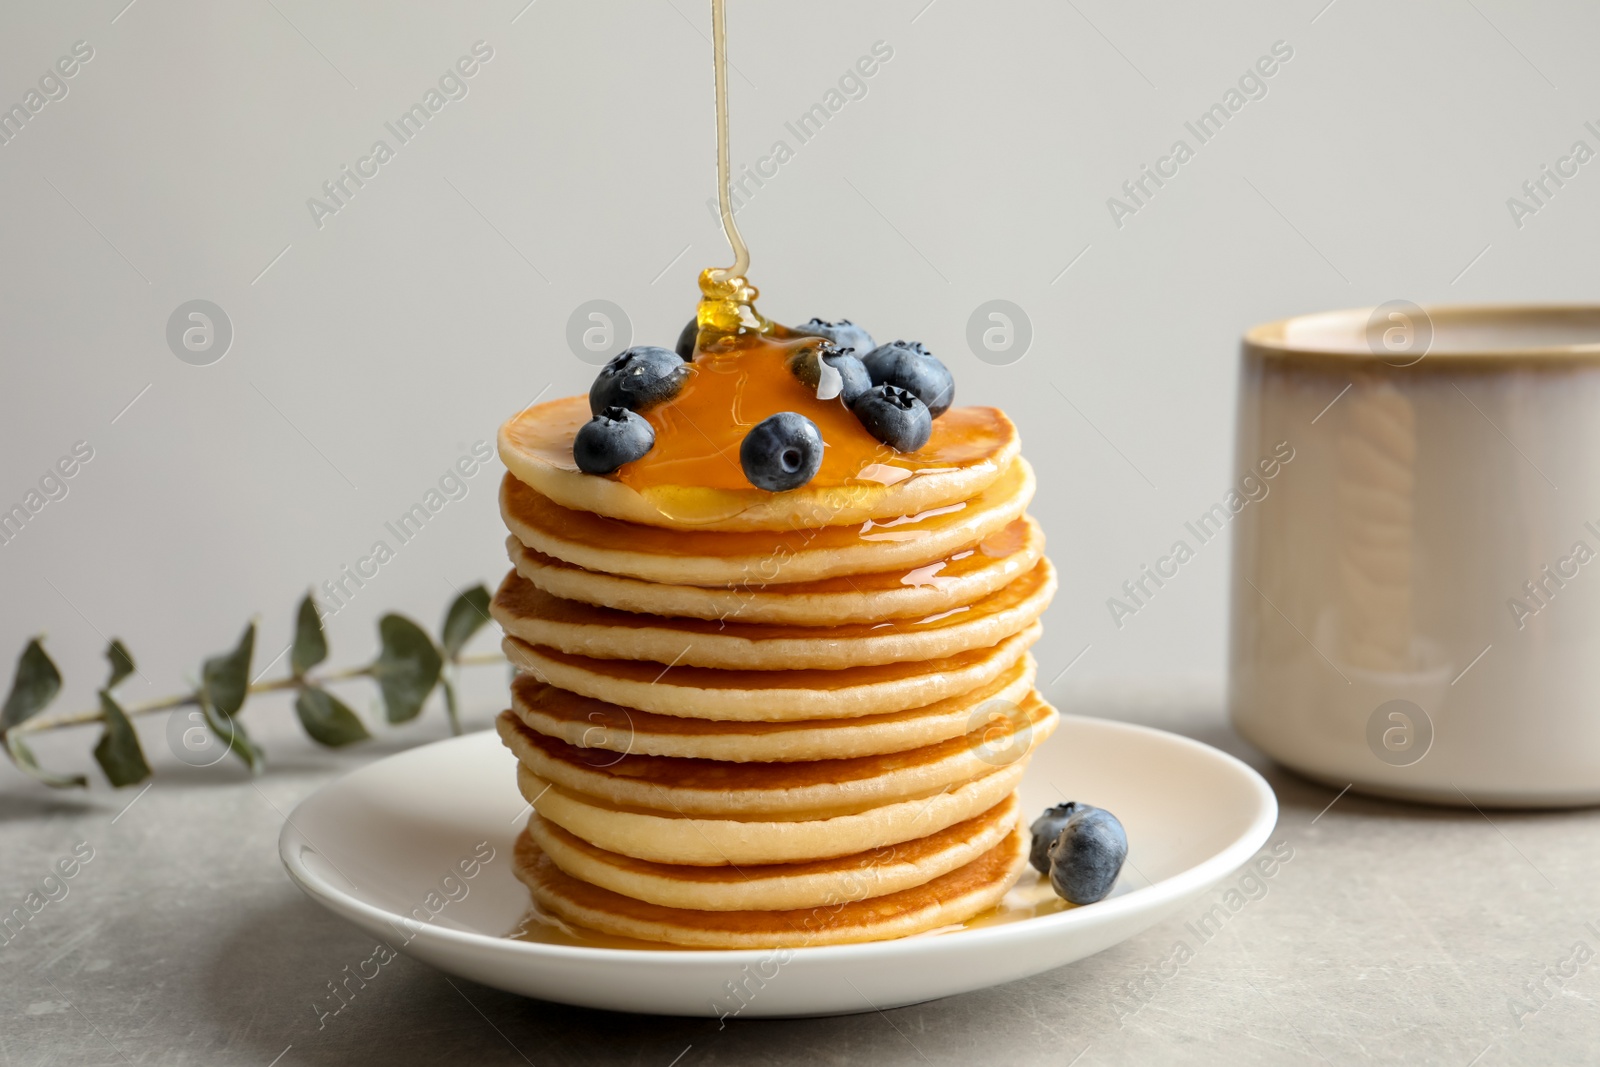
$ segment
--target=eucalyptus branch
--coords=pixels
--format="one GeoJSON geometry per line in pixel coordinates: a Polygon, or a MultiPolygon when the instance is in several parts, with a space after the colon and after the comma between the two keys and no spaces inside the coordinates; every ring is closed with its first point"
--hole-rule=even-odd
{"type": "MultiPolygon", "coordinates": [[[[311,685],[322,685],[373,676],[373,666],[369,664],[324,674],[298,677],[293,675],[249,685],[246,692],[253,695],[301,689],[311,685]]],[[[16,735],[36,734],[76,726],[104,722],[106,716],[102,708],[98,707],[69,714],[33,717],[9,731],[16,735]]],[[[186,706],[199,706],[198,693],[192,692],[125,706],[121,709],[129,719],[186,706]]],[[[453,662],[460,667],[504,665],[508,662],[502,654],[483,653],[463,656],[453,662]]],[[[453,699],[453,690],[446,690],[446,696],[453,699]]],[[[446,684],[441,677],[441,688],[446,684]]]]}
{"type": "Polygon", "coordinates": [[[294,690],[294,709],[308,735],[321,744],[338,747],[371,737],[361,719],[325,686],[366,677],[377,684],[387,720],[394,725],[417,717],[435,687],[443,689],[445,710],[453,733],[461,733],[455,685],[462,667],[505,663],[498,654],[465,655],[464,646],[489,620],[487,590],[480,584],[459,594],[447,608],[437,643],[413,621],[393,613],[379,619],[380,652],[370,664],[313,674],[328,656],[328,645],[314,601],[309,594],[300,602],[289,657],[289,675],[267,681],[249,682],[257,626],[252,620],[234,649],[204,660],[198,685],[190,692],[122,707],[113,696],[113,689],[136,670],[131,655],[118,639],[105,650],[112,668],[94,709],[50,716],[39,714],[58,694],[62,677],[37,637],[21,653],[9,694],[0,710],[0,742],[19,769],[56,788],[88,785],[83,775],[61,775],[43,769],[23,739],[28,735],[94,723],[105,727],[93,754],[113,786],[138,784],[152,774],[130,720],[134,718],[184,707],[197,707],[206,732],[257,772],[264,757],[237,719],[249,696],[294,690]]]}

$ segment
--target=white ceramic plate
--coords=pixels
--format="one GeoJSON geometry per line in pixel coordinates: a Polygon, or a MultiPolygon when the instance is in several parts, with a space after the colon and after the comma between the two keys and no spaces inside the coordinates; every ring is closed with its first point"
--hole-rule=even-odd
{"type": "Polygon", "coordinates": [[[1111,898],[1086,907],[1033,906],[1049,895],[1030,870],[1001,914],[977,925],[893,941],[772,951],[640,950],[512,939],[529,910],[530,897],[510,869],[512,846],[529,810],[515,787],[515,760],[491,731],[431,744],[369,764],[322,788],[295,809],[280,834],[280,855],[292,879],[313,899],[390,945],[449,973],[516,993],[564,1003],[625,1011],[686,1015],[796,1016],[855,1012],[910,1004],[996,985],[1075,962],[1155,925],[1238,869],[1264,844],[1276,823],[1277,800],[1266,782],[1245,764],[1202,743],[1143,727],[1065,715],[1060,729],[1033,759],[1022,791],[1025,819],[1066,798],[1110,809],[1124,823],[1130,842],[1130,859],[1111,898]]]}

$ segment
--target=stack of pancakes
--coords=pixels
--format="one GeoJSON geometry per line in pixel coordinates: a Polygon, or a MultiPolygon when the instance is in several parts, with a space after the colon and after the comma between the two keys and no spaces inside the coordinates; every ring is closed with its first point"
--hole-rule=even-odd
{"type": "Polygon", "coordinates": [[[500,494],[513,567],[491,605],[517,675],[498,733],[517,757],[519,788],[534,809],[516,850],[517,871],[541,909],[571,924],[617,936],[700,947],[742,948],[851,942],[902,936],[962,922],[995,905],[1026,865],[1027,845],[1015,793],[1030,752],[1051,733],[1059,717],[1034,689],[1036,665],[1028,652],[1056,583],[1038,525],[1024,513],[1035,487],[1010,423],[993,409],[952,409],[982,414],[991,439],[970,463],[934,473],[780,494],[703,494],[676,507],[612,480],[577,473],[570,460],[571,433],[589,414],[582,397],[532,407],[502,427],[499,450],[509,469],[500,494]]]}

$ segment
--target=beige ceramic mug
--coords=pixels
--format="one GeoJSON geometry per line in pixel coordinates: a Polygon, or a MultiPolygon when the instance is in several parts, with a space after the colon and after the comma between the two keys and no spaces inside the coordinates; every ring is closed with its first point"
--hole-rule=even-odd
{"type": "Polygon", "coordinates": [[[1308,315],[1254,328],[1243,338],[1236,461],[1243,470],[1271,457],[1281,464],[1269,496],[1234,517],[1229,696],[1231,718],[1241,734],[1286,766],[1335,787],[1440,803],[1515,806],[1579,805],[1600,802],[1600,307],[1421,308],[1400,301],[1373,308],[1308,315]]]}

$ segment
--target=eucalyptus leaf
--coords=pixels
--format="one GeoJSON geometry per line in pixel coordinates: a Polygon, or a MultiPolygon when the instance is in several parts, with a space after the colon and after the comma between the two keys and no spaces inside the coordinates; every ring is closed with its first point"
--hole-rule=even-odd
{"type": "Polygon", "coordinates": [[[440,654],[429,636],[416,623],[392,612],[383,616],[379,623],[381,651],[372,668],[373,675],[380,687],[388,721],[394,723],[409,721],[419,713],[439,678],[442,662],[440,654]]]}
{"type": "Polygon", "coordinates": [[[38,638],[30,641],[19,658],[11,689],[0,711],[0,734],[32,717],[50,703],[61,687],[61,675],[44,650],[38,638]]]}
{"type": "Polygon", "coordinates": [[[308,593],[300,603],[297,615],[294,639],[290,654],[291,671],[295,677],[303,676],[305,672],[326,660],[328,653],[328,646],[321,622],[312,596],[308,593]]]}
{"type": "Polygon", "coordinates": [[[33,752],[26,746],[20,737],[10,734],[5,737],[6,747],[12,759],[17,766],[36,779],[52,788],[80,788],[87,787],[88,781],[84,775],[62,776],[42,768],[33,752]]]}
{"type": "Polygon", "coordinates": [[[463,592],[452,602],[447,611],[442,628],[442,644],[446,657],[452,661],[456,660],[467,643],[490,619],[488,611],[490,595],[484,585],[480,584],[463,592]]]}
{"type": "Polygon", "coordinates": [[[202,668],[201,702],[208,710],[229,718],[238,714],[248,694],[250,666],[255,636],[255,624],[253,620],[247,627],[236,647],[230,652],[204,660],[202,668]]]}
{"type": "Polygon", "coordinates": [[[113,689],[123,680],[136,671],[133,658],[119,639],[112,639],[106,651],[106,655],[111,665],[111,674],[105,686],[106,691],[113,689]]]}
{"type": "Polygon", "coordinates": [[[370,735],[356,714],[340,700],[322,688],[309,686],[300,691],[295,700],[295,710],[303,727],[311,738],[322,745],[336,747],[368,739],[370,735]]]}
{"type": "MultiPolygon", "coordinates": [[[[107,691],[103,690],[98,694],[105,725],[104,731],[94,750],[94,756],[111,784],[120,787],[136,784],[151,776],[152,771],[145,758],[137,735],[126,714],[107,691]]],[[[121,647],[114,643],[113,648],[121,647]]]]}
{"type": "Polygon", "coordinates": [[[230,751],[243,761],[252,772],[258,771],[264,761],[264,754],[251,740],[242,724],[232,715],[221,712],[209,704],[202,693],[201,710],[208,726],[222,743],[228,745],[230,751]]]}

